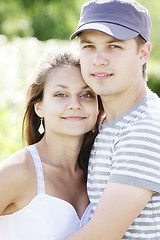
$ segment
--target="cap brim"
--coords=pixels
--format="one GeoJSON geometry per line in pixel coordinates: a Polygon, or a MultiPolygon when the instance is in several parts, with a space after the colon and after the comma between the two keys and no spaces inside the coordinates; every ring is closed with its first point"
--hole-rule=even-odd
{"type": "Polygon", "coordinates": [[[78,28],[77,31],[72,34],[70,38],[72,40],[80,33],[86,30],[93,30],[102,32],[116,38],[120,40],[128,40],[133,38],[139,35],[139,33],[123,26],[115,24],[105,22],[100,23],[101,22],[97,23],[91,23],[85,24],[78,28]]]}

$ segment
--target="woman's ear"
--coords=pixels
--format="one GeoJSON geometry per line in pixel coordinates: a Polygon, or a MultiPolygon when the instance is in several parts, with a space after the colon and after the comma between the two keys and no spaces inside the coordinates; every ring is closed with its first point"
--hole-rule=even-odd
{"type": "Polygon", "coordinates": [[[35,113],[41,118],[43,118],[43,113],[42,102],[37,102],[39,103],[35,103],[34,106],[35,113]]]}
{"type": "Polygon", "coordinates": [[[147,42],[143,44],[140,51],[140,59],[143,66],[147,61],[150,55],[151,49],[151,43],[149,42],[147,42]]]}

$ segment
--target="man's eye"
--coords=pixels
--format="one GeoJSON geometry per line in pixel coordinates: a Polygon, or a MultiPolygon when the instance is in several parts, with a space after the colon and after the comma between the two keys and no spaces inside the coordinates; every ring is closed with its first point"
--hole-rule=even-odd
{"type": "Polygon", "coordinates": [[[94,48],[94,46],[92,45],[85,45],[84,44],[83,49],[88,48],[94,48]]]}
{"type": "Polygon", "coordinates": [[[120,48],[120,46],[118,45],[110,45],[110,48],[115,49],[116,48],[120,48]]]}

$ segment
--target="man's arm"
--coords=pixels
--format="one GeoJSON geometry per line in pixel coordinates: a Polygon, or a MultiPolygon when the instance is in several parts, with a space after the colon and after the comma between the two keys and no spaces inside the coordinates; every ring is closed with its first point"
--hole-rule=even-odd
{"type": "Polygon", "coordinates": [[[68,240],[121,240],[123,236],[131,224],[144,208],[146,204],[147,204],[153,193],[153,192],[142,188],[131,186],[131,185],[109,182],[101,197],[94,214],[92,218],[87,225],[67,239],[68,240]]]}

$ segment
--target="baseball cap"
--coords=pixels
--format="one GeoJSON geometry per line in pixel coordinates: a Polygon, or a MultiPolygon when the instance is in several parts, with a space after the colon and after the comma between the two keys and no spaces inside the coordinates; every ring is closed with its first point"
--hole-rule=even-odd
{"type": "Polygon", "coordinates": [[[116,38],[120,40],[128,40],[140,35],[147,41],[149,41],[150,37],[151,21],[150,16],[147,9],[143,6],[137,2],[133,0],[94,0],[85,3],[82,7],[81,14],[78,26],[76,31],[71,35],[70,39],[73,39],[84,30],[96,30],[107,34],[116,38]]]}

